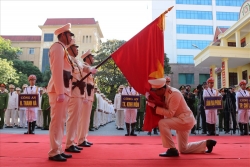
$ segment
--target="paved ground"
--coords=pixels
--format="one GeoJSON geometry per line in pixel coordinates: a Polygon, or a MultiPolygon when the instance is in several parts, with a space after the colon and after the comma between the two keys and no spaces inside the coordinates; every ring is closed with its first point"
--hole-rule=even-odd
{"type": "MultiPolygon", "coordinates": [[[[89,135],[102,136],[124,136],[126,132],[126,130],[117,130],[115,124],[115,122],[110,122],[112,123],[107,124],[104,126],[99,128],[98,130],[92,131],[89,132],[89,135]]],[[[0,129],[0,133],[18,134],[22,134],[27,131],[27,129],[21,128],[2,128],[4,129],[0,129]]],[[[47,130],[36,129],[35,132],[37,134],[48,134],[49,131],[47,130]]],[[[135,133],[139,136],[148,136],[147,133],[148,132],[137,132],[135,133]]],[[[224,132],[220,132],[220,135],[225,136],[229,136],[232,134],[224,134],[224,132]]],[[[197,135],[199,135],[206,136],[201,134],[201,131],[197,131],[197,135]]],[[[236,133],[236,134],[233,135],[239,135],[238,129],[236,133]]],[[[171,133],[175,135],[175,131],[171,131],[173,132],[171,133]]],[[[152,136],[156,136],[153,134],[152,132],[152,136]]],[[[195,134],[190,134],[191,136],[195,134]]],[[[218,131],[217,132],[218,134],[218,131]]]]}

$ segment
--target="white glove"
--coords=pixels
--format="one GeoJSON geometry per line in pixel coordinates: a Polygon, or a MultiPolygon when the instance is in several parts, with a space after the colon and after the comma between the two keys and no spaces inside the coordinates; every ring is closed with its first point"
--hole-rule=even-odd
{"type": "Polygon", "coordinates": [[[150,94],[151,93],[147,92],[145,94],[146,99],[148,99],[148,98],[150,94]]]}
{"type": "Polygon", "coordinates": [[[90,67],[90,71],[92,74],[96,74],[97,70],[95,67],[90,67]]]}
{"type": "Polygon", "coordinates": [[[155,106],[155,104],[150,102],[147,102],[148,106],[152,107],[153,109],[155,106]]]}
{"type": "Polygon", "coordinates": [[[63,102],[65,98],[65,95],[63,94],[59,94],[57,97],[57,102],[63,102]]]}

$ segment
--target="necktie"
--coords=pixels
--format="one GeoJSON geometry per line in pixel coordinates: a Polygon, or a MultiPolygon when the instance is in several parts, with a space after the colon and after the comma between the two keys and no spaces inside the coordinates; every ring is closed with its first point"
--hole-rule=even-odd
{"type": "Polygon", "coordinates": [[[31,91],[32,89],[34,87],[31,87],[31,91]]]}
{"type": "Polygon", "coordinates": [[[245,89],[244,92],[246,95],[245,89]]]}
{"type": "Polygon", "coordinates": [[[11,95],[12,97],[12,93],[11,91],[11,95]]]}
{"type": "Polygon", "coordinates": [[[130,93],[132,89],[130,86],[130,93]]]}
{"type": "Polygon", "coordinates": [[[213,92],[213,90],[211,89],[212,94],[213,92]]]}

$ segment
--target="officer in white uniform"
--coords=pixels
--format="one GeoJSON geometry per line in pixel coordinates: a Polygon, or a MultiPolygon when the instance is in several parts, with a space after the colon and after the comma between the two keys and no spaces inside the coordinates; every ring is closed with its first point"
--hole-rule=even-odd
{"type": "MultiPolygon", "coordinates": [[[[19,117],[19,121],[18,128],[23,128],[19,125],[21,125],[20,113],[18,105],[17,104],[18,109],[17,107],[15,118],[15,122],[17,122],[18,124],[18,119],[19,117]]],[[[21,90],[18,86],[16,89],[17,96],[17,100],[18,99],[18,95],[21,94],[21,90]]],[[[18,100],[17,101],[18,104],[18,100]]]]}
{"type": "Polygon", "coordinates": [[[41,86],[39,89],[39,107],[37,111],[37,120],[36,125],[37,123],[37,129],[41,129],[43,126],[43,115],[41,107],[42,96],[43,92],[43,88],[41,86]]]}
{"type": "Polygon", "coordinates": [[[101,97],[99,88],[96,86],[95,87],[96,91],[95,95],[96,95],[97,104],[96,109],[94,116],[94,126],[95,130],[99,130],[98,129],[100,125],[100,114],[101,116],[99,109],[100,111],[100,99],[101,97]]]}
{"type": "MultiPolygon", "coordinates": [[[[36,107],[32,108],[34,107],[28,107],[30,108],[26,108],[26,118],[28,122],[28,131],[23,134],[36,134],[34,133],[37,119],[37,112],[38,108],[36,107]]],[[[30,85],[31,86],[28,86],[25,90],[24,94],[39,94],[40,90],[39,91],[39,87],[35,86],[36,80],[37,79],[35,75],[30,75],[28,78],[30,85]]],[[[40,98],[40,95],[39,96],[40,98]]]]}
{"type": "Polygon", "coordinates": [[[177,140],[178,146],[180,153],[186,154],[191,153],[211,153],[213,148],[216,144],[216,141],[212,140],[204,140],[196,142],[192,142],[188,143],[188,138],[190,131],[193,127],[196,122],[192,112],[186,103],[183,96],[180,91],[172,87],[166,85],[166,78],[160,78],[156,79],[149,80],[153,91],[159,96],[163,99],[165,99],[165,107],[160,107],[149,101],[148,101],[147,105],[155,109],[156,114],[163,115],[165,119],[161,119],[158,124],[162,140],[163,147],[170,148],[164,153],[159,154],[159,156],[164,157],[174,157],[179,156],[179,153],[175,146],[171,133],[171,129],[176,130],[177,136],[177,140]],[[206,152],[206,147],[208,148],[206,152]]]}
{"type": "Polygon", "coordinates": [[[248,97],[250,96],[248,91],[246,89],[246,80],[241,80],[243,81],[240,81],[239,85],[241,89],[240,88],[238,92],[236,92],[236,111],[238,111],[238,120],[240,131],[240,135],[248,135],[248,125],[249,121],[248,110],[246,109],[239,109],[238,103],[239,97],[248,97]]]}
{"type": "MultiPolygon", "coordinates": [[[[216,136],[214,135],[218,136],[218,134],[216,134],[216,130],[215,126],[217,121],[217,109],[211,109],[209,110],[205,110],[207,126],[208,130],[208,135],[211,136],[216,136]]],[[[218,91],[214,89],[213,90],[214,84],[214,79],[211,77],[207,80],[208,88],[203,90],[203,98],[205,102],[205,97],[219,96],[218,95],[218,91]]]]}
{"type": "Polygon", "coordinates": [[[70,58],[66,50],[66,45],[69,45],[74,35],[71,31],[71,24],[69,23],[57,29],[54,33],[58,38],[58,42],[55,42],[50,48],[49,53],[50,67],[52,75],[48,84],[47,90],[49,97],[49,101],[51,109],[51,120],[49,130],[50,143],[49,160],[56,161],[66,161],[66,158],[71,158],[73,155],[68,155],[63,152],[62,145],[62,141],[64,133],[64,128],[66,120],[66,114],[68,107],[69,98],[71,95],[71,90],[72,86],[71,77],[72,66],[71,65],[70,58]]]}
{"type": "Polygon", "coordinates": [[[121,97],[122,91],[124,87],[123,85],[120,85],[118,89],[118,93],[115,95],[114,104],[114,110],[116,113],[116,121],[118,130],[124,130],[124,122],[125,124],[124,119],[125,119],[124,114],[124,109],[121,108],[121,97]]]}
{"type": "Polygon", "coordinates": [[[8,102],[8,106],[6,112],[5,111],[6,126],[7,124],[6,128],[13,128],[14,124],[15,116],[15,111],[17,110],[18,106],[18,96],[14,90],[15,86],[11,84],[10,83],[9,88],[10,91],[8,95],[9,97],[8,102]],[[11,118],[11,122],[10,120],[11,118]]]}
{"type": "MultiPolygon", "coordinates": [[[[125,120],[127,132],[128,133],[124,135],[127,136],[138,136],[133,132],[135,131],[136,121],[137,113],[137,109],[130,108],[126,108],[125,111],[125,120]],[[130,130],[130,124],[131,126],[131,133],[130,130]]],[[[122,94],[123,95],[138,95],[139,97],[139,94],[135,91],[133,87],[132,88],[129,82],[128,85],[128,86],[124,88],[123,87],[122,94]]]]}

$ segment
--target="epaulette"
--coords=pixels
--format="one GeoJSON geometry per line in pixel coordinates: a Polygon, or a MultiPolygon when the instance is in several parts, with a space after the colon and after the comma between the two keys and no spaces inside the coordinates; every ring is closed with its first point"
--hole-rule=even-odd
{"type": "Polygon", "coordinates": [[[170,90],[168,90],[168,93],[171,94],[173,92],[170,90]]]}

